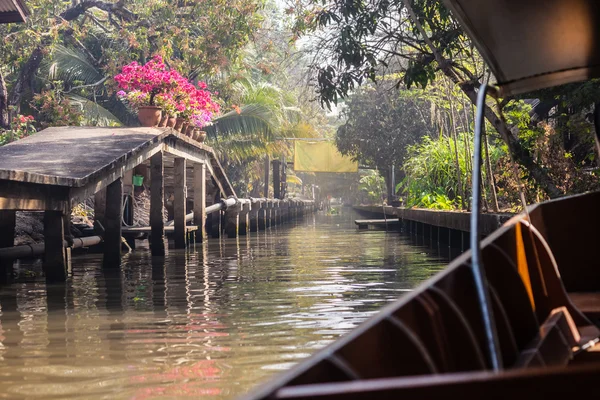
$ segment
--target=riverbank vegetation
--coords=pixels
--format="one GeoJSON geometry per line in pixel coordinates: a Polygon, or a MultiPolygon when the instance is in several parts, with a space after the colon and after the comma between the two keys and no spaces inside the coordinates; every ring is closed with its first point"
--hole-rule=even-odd
{"type": "MultiPolygon", "coordinates": [[[[433,0],[392,1],[298,0],[295,5],[297,33],[313,37],[315,56],[312,71],[320,100],[324,106],[342,108],[343,124],[338,130],[336,138],[340,151],[356,158],[362,163],[379,169],[389,185],[389,168],[395,168],[399,183],[393,190],[407,205],[445,209],[467,209],[470,191],[474,104],[480,83],[494,80],[472,44],[441,2],[433,0]]],[[[528,202],[536,201],[598,188],[598,182],[591,113],[599,88],[597,80],[523,95],[519,97],[487,103],[485,111],[487,137],[485,143],[483,181],[487,210],[515,210],[519,208],[519,189],[522,181],[528,202]],[[511,155],[515,162],[516,172],[511,161],[511,155]]]]}
{"type": "Polygon", "coordinates": [[[159,55],[170,70],[177,71],[186,79],[200,88],[205,82],[222,112],[212,116],[212,125],[202,127],[208,134],[208,143],[219,151],[228,175],[239,194],[262,195],[265,159],[290,158],[292,143],[283,139],[301,137],[316,137],[333,130],[325,113],[314,100],[305,79],[306,59],[295,47],[291,26],[293,20],[273,0],[234,0],[205,2],[156,0],[146,1],[88,1],[28,0],[27,5],[32,13],[27,23],[0,25],[0,35],[3,39],[0,53],[0,145],[22,138],[50,126],[84,125],[89,126],[138,126],[137,116],[114,79],[131,61],[142,65],[159,55]]]}
{"type": "MultiPolygon", "coordinates": [[[[242,196],[264,196],[266,159],[291,160],[294,138],[327,138],[335,141],[340,152],[355,158],[364,169],[358,176],[287,172],[288,188],[300,194],[319,185],[322,196],[332,195],[356,202],[401,201],[404,205],[445,209],[469,209],[475,100],[480,83],[495,81],[472,44],[439,0],[285,0],[222,0],[207,2],[154,0],[148,1],[28,0],[32,15],[27,23],[0,25],[3,42],[0,51],[0,145],[17,140],[46,127],[66,125],[137,126],[137,117],[119,94],[118,84],[113,78],[130,62],[145,63],[157,56],[195,86],[205,82],[221,112],[213,116],[211,125],[204,127],[209,145],[217,149],[235,190],[242,196]]],[[[487,103],[483,180],[484,207],[491,211],[520,209],[519,191],[522,186],[529,203],[598,188],[598,161],[595,156],[592,112],[600,87],[594,80],[487,103]]]]}

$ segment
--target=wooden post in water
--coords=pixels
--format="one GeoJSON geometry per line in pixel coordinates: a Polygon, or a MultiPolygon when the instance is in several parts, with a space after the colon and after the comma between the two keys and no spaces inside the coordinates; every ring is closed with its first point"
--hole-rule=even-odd
{"type": "Polygon", "coordinates": [[[242,205],[239,216],[238,225],[238,234],[242,236],[246,236],[248,234],[250,226],[249,217],[250,219],[249,213],[251,212],[252,206],[250,202],[247,202],[242,205]]]}
{"type": "MultiPolygon", "coordinates": [[[[0,248],[13,247],[15,239],[16,217],[16,211],[12,210],[0,210],[0,248]]],[[[4,280],[4,278],[7,274],[8,270],[12,269],[13,260],[0,260],[0,280],[4,280]]]]}
{"type": "Polygon", "coordinates": [[[194,202],[193,206],[194,220],[194,224],[198,226],[198,230],[195,237],[197,242],[203,242],[206,238],[206,227],[205,229],[206,221],[206,165],[203,163],[194,163],[194,184],[194,202]]]}
{"type": "Polygon", "coordinates": [[[0,248],[13,247],[15,239],[16,215],[16,211],[12,210],[0,210],[0,248]]]}
{"type": "Polygon", "coordinates": [[[158,152],[151,157],[151,166],[150,177],[151,181],[150,194],[151,196],[150,203],[151,247],[151,252],[153,256],[165,256],[164,229],[164,221],[163,217],[164,201],[164,175],[163,152],[158,152]]]}
{"type": "Polygon", "coordinates": [[[273,160],[272,165],[273,163],[273,176],[274,198],[276,199],[280,199],[281,193],[281,161],[279,160],[273,160]]]}
{"type": "Polygon", "coordinates": [[[186,158],[176,157],[174,161],[174,234],[175,248],[180,249],[186,248],[186,179],[186,158]]]}
{"type": "Polygon", "coordinates": [[[249,214],[250,232],[258,232],[259,228],[259,222],[261,210],[261,201],[254,201],[256,202],[252,203],[251,209],[249,214]]]}
{"type": "Polygon", "coordinates": [[[123,195],[123,178],[119,178],[107,186],[106,197],[105,231],[104,242],[104,256],[103,265],[107,268],[116,268],[120,267],[121,257],[122,236],[121,232],[123,213],[122,203],[123,195]]]}
{"type": "Polygon", "coordinates": [[[66,281],[67,270],[64,243],[64,235],[63,212],[46,210],[44,213],[44,236],[45,250],[43,262],[43,269],[48,281],[66,281]]]}
{"type": "Polygon", "coordinates": [[[238,236],[239,230],[239,215],[241,210],[241,206],[238,202],[233,206],[228,207],[225,213],[226,222],[225,223],[225,232],[229,238],[234,238],[238,236]]]}
{"type": "Polygon", "coordinates": [[[266,223],[268,207],[268,202],[266,199],[265,201],[261,202],[260,209],[258,210],[257,217],[257,228],[258,230],[262,230],[266,229],[266,223]]]}

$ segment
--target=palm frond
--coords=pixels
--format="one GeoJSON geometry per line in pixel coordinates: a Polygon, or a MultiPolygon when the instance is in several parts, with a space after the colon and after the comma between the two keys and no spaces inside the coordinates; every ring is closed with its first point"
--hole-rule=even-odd
{"type": "Polygon", "coordinates": [[[69,97],[71,104],[79,108],[84,117],[83,125],[94,126],[118,126],[122,125],[120,120],[108,110],[93,101],[81,96],[70,94],[69,97]]]}
{"type": "Polygon", "coordinates": [[[78,50],[55,44],[52,55],[52,62],[49,67],[49,80],[60,80],[72,84],[77,81],[87,84],[95,83],[103,79],[104,75],[90,62],[85,54],[78,50]]]}
{"type": "Polygon", "coordinates": [[[269,109],[259,104],[250,104],[241,108],[239,113],[234,110],[214,119],[213,124],[204,128],[207,133],[208,137],[218,141],[225,138],[235,136],[250,138],[259,138],[266,141],[273,141],[274,135],[272,121],[272,115],[269,109]]]}

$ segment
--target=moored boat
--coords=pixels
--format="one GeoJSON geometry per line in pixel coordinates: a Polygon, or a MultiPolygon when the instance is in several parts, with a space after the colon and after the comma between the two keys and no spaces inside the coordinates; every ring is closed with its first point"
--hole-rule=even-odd
{"type": "MultiPolygon", "coordinates": [[[[600,191],[558,199],[533,205],[454,261],[443,271],[406,296],[386,308],[354,330],[250,395],[247,399],[346,399],[447,398],[451,397],[497,399],[573,395],[574,390],[595,389],[600,370],[599,324],[600,320],[600,247],[597,227],[600,223],[600,191]]],[[[555,0],[550,2],[505,0],[446,0],[447,4],[458,21],[473,40],[497,78],[500,94],[510,95],[598,76],[600,72],[599,32],[600,9],[594,0],[555,0]]],[[[479,92],[481,102],[488,89],[483,85],[479,92]]],[[[475,216],[473,234],[477,244],[477,221],[475,216]]]]}

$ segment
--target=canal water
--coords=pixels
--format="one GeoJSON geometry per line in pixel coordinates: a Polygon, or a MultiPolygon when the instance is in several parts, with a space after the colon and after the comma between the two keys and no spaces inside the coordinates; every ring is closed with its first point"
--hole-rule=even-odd
{"type": "Polygon", "coordinates": [[[329,216],[319,213],[303,220],[238,239],[212,240],[187,252],[170,250],[166,258],[152,258],[146,250],[139,250],[126,257],[120,269],[109,271],[101,269],[101,256],[91,254],[75,257],[71,276],[66,284],[47,285],[40,276],[40,262],[17,265],[15,282],[0,289],[0,399],[176,399],[183,398],[232,399],[312,354],[359,324],[387,303],[400,297],[443,268],[448,260],[414,239],[395,232],[358,231],[352,221],[358,216],[344,208],[340,215],[329,216]]]}

